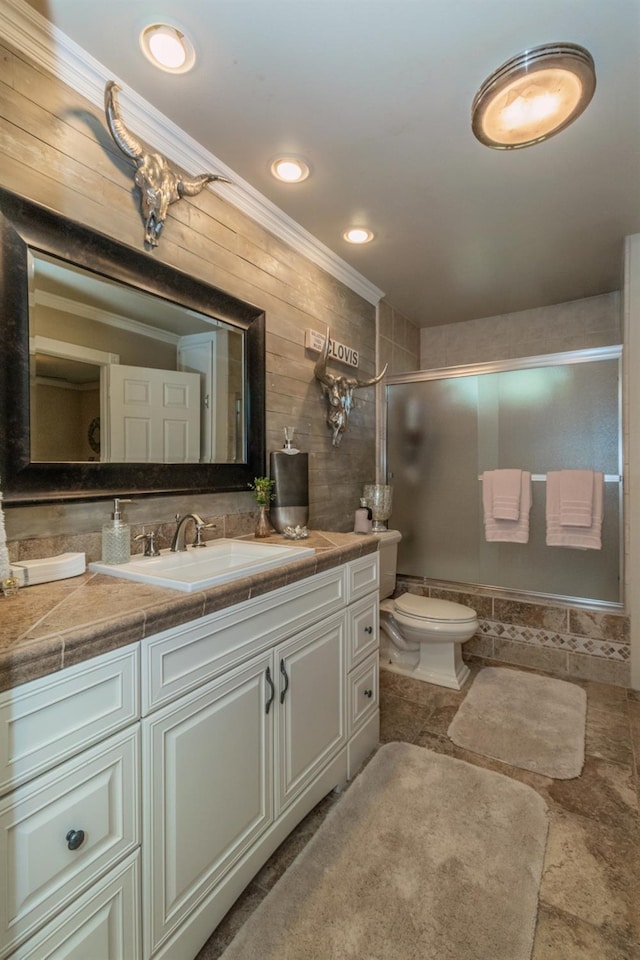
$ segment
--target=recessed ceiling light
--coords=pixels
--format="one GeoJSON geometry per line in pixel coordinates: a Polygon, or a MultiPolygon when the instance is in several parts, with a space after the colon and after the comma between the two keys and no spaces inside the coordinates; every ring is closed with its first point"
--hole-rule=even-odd
{"type": "Polygon", "coordinates": [[[271,164],[271,172],[274,177],[284,182],[293,183],[298,183],[307,179],[311,173],[308,164],[299,158],[289,156],[275,159],[271,164]]]}
{"type": "Polygon", "coordinates": [[[370,242],[374,237],[373,232],[366,228],[358,227],[353,227],[344,232],[343,238],[350,243],[355,244],[364,244],[370,242]]]}
{"type": "Polygon", "coordinates": [[[531,145],[549,138],[567,127],[585,110],[592,98],[596,84],[594,62],[589,52],[579,45],[567,43],[551,43],[532,48],[507,61],[485,81],[474,99],[472,110],[472,127],[474,135],[485,145],[497,149],[514,149],[531,145]]]}
{"type": "Polygon", "coordinates": [[[140,35],[140,46],[147,59],[155,66],[168,72],[177,73],[183,73],[191,69],[195,62],[195,50],[188,38],[181,30],[172,25],[155,23],[144,28],[140,35]]]}

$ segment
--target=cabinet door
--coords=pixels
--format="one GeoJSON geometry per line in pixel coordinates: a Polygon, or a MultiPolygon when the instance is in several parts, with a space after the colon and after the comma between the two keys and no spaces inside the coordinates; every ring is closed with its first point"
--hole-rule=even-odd
{"type": "Polygon", "coordinates": [[[5,957],[16,945],[29,937],[139,845],[138,820],[138,786],[139,764],[138,731],[135,725],[15,791],[0,803],[0,957],[5,957]]]}
{"type": "Polygon", "coordinates": [[[11,956],[11,960],[139,960],[141,953],[139,918],[140,881],[139,872],[139,852],[137,852],[76,901],[11,956]]]}
{"type": "Polygon", "coordinates": [[[379,648],[379,595],[374,594],[351,605],[348,609],[348,618],[347,625],[348,633],[347,656],[347,670],[351,669],[379,648]]]}
{"type": "Polygon", "coordinates": [[[298,796],[324,765],[346,742],[345,717],[345,623],[346,615],[343,611],[277,647],[275,652],[279,686],[277,712],[276,808],[278,813],[298,796]]]}
{"type": "Polygon", "coordinates": [[[272,720],[271,689],[265,671],[273,671],[273,658],[270,652],[143,720],[143,799],[145,814],[143,849],[144,929],[144,956],[151,955],[267,827],[272,819],[272,720]]]}

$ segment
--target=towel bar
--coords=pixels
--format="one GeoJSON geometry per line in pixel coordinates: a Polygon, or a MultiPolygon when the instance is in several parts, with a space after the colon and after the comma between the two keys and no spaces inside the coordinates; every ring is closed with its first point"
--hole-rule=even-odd
{"type": "MultiPolygon", "coordinates": [[[[613,483],[621,483],[624,478],[620,475],[603,475],[604,482],[613,483]]],[[[547,479],[546,474],[531,474],[531,481],[542,482],[546,482],[547,479]]],[[[482,480],[482,475],[478,475],[478,480],[482,480]]]]}

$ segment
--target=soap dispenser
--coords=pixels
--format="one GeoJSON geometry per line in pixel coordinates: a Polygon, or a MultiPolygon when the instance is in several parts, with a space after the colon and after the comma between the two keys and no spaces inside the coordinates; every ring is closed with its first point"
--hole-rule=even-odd
{"type": "Polygon", "coordinates": [[[121,503],[131,503],[131,499],[114,498],[114,509],[110,521],[105,523],[102,528],[102,562],[110,564],[121,564],[130,561],[130,525],[122,518],[121,503]]]}

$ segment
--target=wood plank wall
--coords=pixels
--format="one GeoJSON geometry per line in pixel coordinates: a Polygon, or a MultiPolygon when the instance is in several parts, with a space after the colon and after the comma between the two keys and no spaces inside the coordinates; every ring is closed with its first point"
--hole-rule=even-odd
{"type": "MultiPolygon", "coordinates": [[[[267,449],[282,447],[284,424],[294,424],[299,447],[310,453],[311,525],[316,528],[350,530],[363,483],[375,479],[375,414],[373,389],[359,391],[348,431],[338,449],[332,446],[321,389],[312,372],[316,356],[304,350],[305,328],[323,329],[330,324],[333,337],[358,349],[362,361],[357,375],[365,379],[374,373],[376,332],[374,307],[250,219],[208,188],[199,195],[172,205],[159,247],[150,255],[263,308],[267,318],[267,449]]],[[[143,226],[133,188],[133,169],[113,143],[102,112],[56,78],[35,66],[21,52],[0,44],[0,184],[137,249],[143,249],[143,226]]]]}

